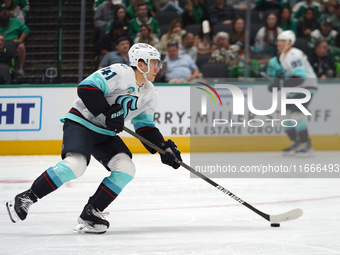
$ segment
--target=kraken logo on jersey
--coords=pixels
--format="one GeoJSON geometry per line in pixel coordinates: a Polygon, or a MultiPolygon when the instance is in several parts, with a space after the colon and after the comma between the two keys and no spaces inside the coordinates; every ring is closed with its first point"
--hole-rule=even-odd
{"type": "Polygon", "coordinates": [[[121,105],[124,110],[124,117],[125,119],[129,112],[129,110],[133,111],[137,109],[137,103],[138,97],[129,95],[121,95],[123,96],[119,96],[116,100],[116,103],[121,105]]]}
{"type": "Polygon", "coordinates": [[[133,87],[129,87],[126,92],[128,94],[130,94],[134,92],[135,90],[135,88],[133,87]]]}

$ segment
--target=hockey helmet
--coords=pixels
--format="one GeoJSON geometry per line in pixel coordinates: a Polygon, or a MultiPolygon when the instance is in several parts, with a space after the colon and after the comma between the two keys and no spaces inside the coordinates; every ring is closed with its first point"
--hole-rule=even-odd
{"type": "Polygon", "coordinates": [[[158,67],[161,68],[161,58],[160,54],[156,48],[148,44],[144,43],[137,43],[133,45],[132,46],[128,53],[129,57],[130,65],[131,66],[137,67],[138,70],[143,73],[147,73],[151,70],[149,64],[151,59],[159,60],[158,61],[158,67]],[[138,62],[143,59],[144,63],[148,66],[148,72],[143,72],[138,66],[138,62]]]}
{"type": "Polygon", "coordinates": [[[291,46],[293,46],[296,40],[296,38],[295,33],[291,30],[287,30],[282,32],[278,35],[277,40],[280,40],[291,41],[290,47],[291,46]]]}

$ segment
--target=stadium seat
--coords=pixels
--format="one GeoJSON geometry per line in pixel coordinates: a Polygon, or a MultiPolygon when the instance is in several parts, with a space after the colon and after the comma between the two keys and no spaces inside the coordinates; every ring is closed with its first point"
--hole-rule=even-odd
{"type": "Polygon", "coordinates": [[[256,35],[260,28],[264,26],[263,24],[259,23],[252,23],[251,26],[250,31],[251,37],[254,41],[256,36],[256,35]]]}
{"type": "Polygon", "coordinates": [[[299,37],[297,38],[296,39],[296,43],[295,41],[294,47],[295,47],[303,51],[307,54],[310,48],[309,49],[308,43],[308,39],[306,38],[299,37]]]}
{"type": "Polygon", "coordinates": [[[169,28],[169,24],[167,25],[160,25],[160,39],[161,37],[161,36],[168,32],[169,28]]]}
{"type": "Polygon", "coordinates": [[[203,75],[203,78],[225,78],[229,77],[229,73],[227,65],[223,64],[215,63],[206,63],[208,64],[204,64],[201,68],[201,71],[203,75]]]}
{"type": "Polygon", "coordinates": [[[200,70],[201,68],[204,64],[208,63],[208,61],[211,55],[209,54],[198,54],[197,57],[196,64],[200,70]]]}
{"type": "Polygon", "coordinates": [[[232,24],[216,24],[214,27],[214,32],[215,34],[221,31],[226,32],[229,34],[231,33],[232,24]]]}
{"type": "Polygon", "coordinates": [[[189,32],[195,34],[193,35],[197,35],[201,27],[201,25],[199,24],[189,24],[191,25],[187,25],[185,28],[185,29],[189,34],[189,32]]]}
{"type": "Polygon", "coordinates": [[[158,11],[160,12],[156,12],[155,18],[158,22],[160,26],[165,25],[170,25],[170,24],[174,19],[178,18],[178,14],[176,12],[172,11],[158,11]]]}

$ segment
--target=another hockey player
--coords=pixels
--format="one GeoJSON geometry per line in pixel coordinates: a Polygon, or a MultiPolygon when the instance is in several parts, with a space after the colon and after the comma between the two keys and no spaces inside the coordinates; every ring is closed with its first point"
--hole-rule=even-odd
{"type": "MultiPolygon", "coordinates": [[[[280,89],[280,87],[301,87],[309,90],[313,96],[317,91],[317,87],[318,83],[317,78],[305,54],[300,50],[293,47],[296,38],[293,31],[288,30],[278,34],[278,44],[277,49],[279,54],[268,62],[267,74],[272,77],[277,78],[269,87],[270,92],[274,86],[280,89]]],[[[289,118],[297,121],[297,125],[294,127],[285,127],[285,131],[293,143],[282,151],[286,155],[312,155],[313,150],[311,144],[308,134],[307,124],[304,115],[296,105],[290,103],[287,107],[287,114],[289,118]]],[[[301,93],[292,93],[287,96],[293,98],[303,98],[306,96],[301,93]]],[[[306,109],[310,101],[309,101],[303,105],[306,109]]],[[[289,126],[294,126],[292,122],[289,126]]]]}
{"type": "MultiPolygon", "coordinates": [[[[92,155],[110,172],[109,176],[104,178],[96,191],[85,206],[79,218],[75,231],[83,233],[105,233],[109,227],[109,223],[103,216],[102,212],[120,193],[125,186],[133,179],[135,172],[135,167],[132,161],[132,154],[117,133],[122,132],[124,125],[124,121],[131,120],[137,133],[160,147],[167,152],[160,157],[162,162],[171,166],[176,169],[180,166],[181,156],[174,142],[170,140],[165,141],[161,133],[155,126],[153,117],[157,102],[157,93],[152,83],[160,67],[160,53],[153,47],[147,44],[134,44],[129,51],[130,66],[123,64],[114,64],[95,72],[80,83],[77,90],[78,96],[69,112],[61,119],[64,123],[63,132],[62,161],[49,168],[33,182],[31,188],[15,196],[14,200],[6,203],[10,219],[14,222],[25,220],[30,206],[38,200],[59,188],[66,182],[79,177],[84,173],[92,155]]],[[[152,153],[156,153],[155,149],[145,146],[152,153]]]]}

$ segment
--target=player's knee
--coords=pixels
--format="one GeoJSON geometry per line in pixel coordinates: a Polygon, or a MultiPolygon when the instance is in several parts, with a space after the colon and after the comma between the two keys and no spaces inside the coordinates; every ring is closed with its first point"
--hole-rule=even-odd
{"type": "Polygon", "coordinates": [[[135,175],[135,166],[131,159],[127,154],[123,153],[119,153],[112,158],[107,165],[111,171],[115,171],[124,173],[129,175],[133,178],[135,175]]]}
{"type": "Polygon", "coordinates": [[[72,171],[77,178],[84,174],[85,171],[87,166],[87,161],[85,156],[79,153],[67,153],[65,159],[63,160],[66,164],[72,171]]]}

